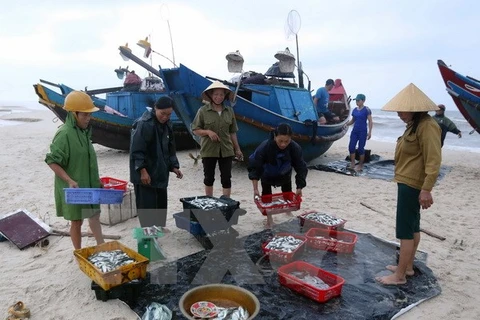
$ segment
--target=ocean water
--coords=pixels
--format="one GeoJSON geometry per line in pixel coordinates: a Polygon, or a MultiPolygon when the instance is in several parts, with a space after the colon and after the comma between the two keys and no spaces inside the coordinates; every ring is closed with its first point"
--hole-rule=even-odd
{"type": "MultiPolygon", "coordinates": [[[[473,129],[458,110],[451,110],[447,109],[445,115],[453,121],[462,133],[462,138],[458,138],[454,133],[447,133],[443,148],[445,149],[480,153],[480,134],[473,130],[473,129]]],[[[372,109],[373,129],[372,140],[388,142],[396,142],[397,138],[402,135],[405,129],[405,123],[398,117],[396,112],[386,112],[379,109],[372,109]]],[[[434,111],[429,114],[434,116],[434,111]]]]}
{"type": "MultiPolygon", "coordinates": [[[[473,152],[480,153],[480,135],[471,127],[458,110],[453,108],[446,109],[446,116],[452,120],[462,132],[462,138],[458,138],[454,133],[447,133],[443,148],[453,150],[473,152]]],[[[372,140],[379,141],[390,142],[395,143],[398,137],[402,135],[405,128],[405,124],[398,117],[396,112],[386,112],[379,109],[372,109],[373,123],[374,123],[373,130],[372,140]]],[[[11,113],[21,113],[47,109],[36,101],[0,101],[0,115],[11,113]]],[[[0,120],[0,126],[15,125],[21,123],[12,121],[0,120]]],[[[432,111],[430,114],[433,115],[432,111]]]]}

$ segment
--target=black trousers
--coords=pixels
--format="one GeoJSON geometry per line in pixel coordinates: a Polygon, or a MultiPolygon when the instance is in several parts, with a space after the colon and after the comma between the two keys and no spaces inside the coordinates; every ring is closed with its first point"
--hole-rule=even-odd
{"type": "MultiPolygon", "coordinates": [[[[273,184],[264,183],[266,182],[261,181],[262,191],[262,195],[268,195],[273,194],[272,189],[273,184]]],[[[291,180],[290,180],[280,185],[282,193],[287,192],[291,192],[292,190],[292,184],[291,180]]]]}
{"type": "Polygon", "coordinates": [[[204,170],[204,185],[209,187],[214,185],[215,177],[215,171],[217,160],[219,166],[221,182],[223,188],[227,189],[231,188],[231,173],[232,169],[233,157],[207,157],[202,159],[204,170]]]}
{"type": "Polygon", "coordinates": [[[134,189],[136,200],[136,205],[141,226],[143,227],[155,225],[165,227],[166,223],[168,199],[166,188],[155,188],[139,184],[134,184],[134,189]]]}

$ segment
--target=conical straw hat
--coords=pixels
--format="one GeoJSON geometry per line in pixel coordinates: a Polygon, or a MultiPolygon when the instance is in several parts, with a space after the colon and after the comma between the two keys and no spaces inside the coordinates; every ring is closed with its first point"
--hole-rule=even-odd
{"type": "Polygon", "coordinates": [[[407,86],[388,102],[381,110],[385,111],[408,112],[422,112],[435,111],[439,109],[435,103],[424,93],[416,86],[412,83],[407,86]]]}
{"type": "Polygon", "coordinates": [[[208,92],[211,90],[218,89],[223,89],[226,91],[225,93],[229,100],[232,101],[233,101],[234,93],[230,90],[231,89],[219,81],[215,81],[205,89],[202,93],[202,100],[206,101],[211,102],[211,100],[207,93],[212,94],[208,92]]]}

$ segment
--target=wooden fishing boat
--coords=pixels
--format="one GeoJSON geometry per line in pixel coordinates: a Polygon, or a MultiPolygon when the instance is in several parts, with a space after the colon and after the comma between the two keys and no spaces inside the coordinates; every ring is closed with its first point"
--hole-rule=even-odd
{"type": "MultiPolygon", "coordinates": [[[[130,130],[135,119],[141,116],[147,107],[152,107],[156,100],[165,93],[130,91],[122,91],[120,87],[110,88],[86,91],[91,96],[94,103],[101,110],[92,114],[91,124],[93,129],[92,132],[92,142],[114,149],[125,150],[129,150],[130,140],[130,130]],[[106,93],[106,99],[98,98],[94,94],[106,93]]],[[[43,80],[33,86],[39,98],[39,103],[45,106],[53,112],[64,123],[67,113],[63,108],[66,95],[75,89],[63,84],[57,84],[43,80]],[[58,92],[46,86],[45,84],[55,87],[61,91],[58,92]]],[[[174,132],[177,150],[182,150],[195,148],[197,144],[190,134],[181,120],[173,113],[171,119],[174,132]]]]}
{"type": "Polygon", "coordinates": [[[449,93],[460,112],[470,125],[480,134],[480,82],[474,78],[462,75],[449,68],[442,60],[438,60],[437,62],[440,72],[445,83],[447,92],[449,93]]]}
{"type": "MultiPolygon", "coordinates": [[[[280,123],[288,123],[294,132],[293,139],[300,144],[303,150],[304,156],[307,161],[317,158],[328,150],[333,143],[344,136],[347,130],[344,125],[348,120],[350,112],[350,101],[340,80],[337,80],[330,96],[329,108],[340,117],[340,122],[331,124],[322,125],[318,124],[318,114],[312,98],[311,92],[305,88],[290,84],[286,85],[281,81],[271,81],[267,84],[238,84],[222,81],[233,91],[238,93],[234,106],[237,121],[239,129],[238,140],[244,154],[248,156],[261,142],[269,137],[272,130],[280,123]]],[[[156,70],[132,53],[128,48],[121,46],[119,50],[123,56],[128,58],[162,79],[165,86],[165,93],[172,97],[176,102],[177,108],[175,112],[189,130],[192,122],[198,110],[202,105],[201,94],[212,82],[213,78],[201,75],[182,64],[176,68],[156,70]]]]}

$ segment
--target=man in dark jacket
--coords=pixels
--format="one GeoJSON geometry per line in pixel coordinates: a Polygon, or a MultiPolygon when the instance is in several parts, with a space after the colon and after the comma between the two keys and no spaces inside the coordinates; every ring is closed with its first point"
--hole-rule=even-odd
{"type": "Polygon", "coordinates": [[[139,210],[139,216],[141,224],[143,215],[152,214],[146,210],[142,213],[142,209],[158,209],[159,221],[157,226],[165,227],[166,223],[167,209],[168,200],[167,193],[167,188],[169,180],[169,173],[173,171],[180,180],[184,176],[179,168],[179,163],[176,154],[175,144],[172,126],[169,120],[173,110],[174,102],[169,96],[162,96],[155,104],[151,111],[147,111],[138,119],[133,124],[131,133],[130,152],[130,180],[134,185],[137,210],[139,210]]]}
{"type": "Polygon", "coordinates": [[[455,125],[452,120],[445,116],[445,107],[443,104],[439,104],[441,105],[438,105],[439,110],[437,110],[435,115],[432,117],[436,120],[440,127],[442,131],[441,132],[441,146],[443,147],[444,142],[447,132],[451,132],[455,134],[460,138],[462,137],[461,131],[455,125]]]}

